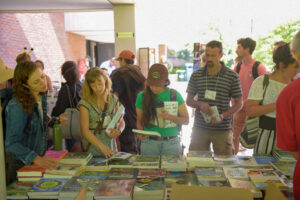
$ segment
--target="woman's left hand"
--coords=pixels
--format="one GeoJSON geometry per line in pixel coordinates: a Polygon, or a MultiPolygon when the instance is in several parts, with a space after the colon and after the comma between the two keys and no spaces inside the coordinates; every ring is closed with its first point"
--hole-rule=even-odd
{"type": "Polygon", "coordinates": [[[66,124],[68,120],[66,117],[66,114],[68,113],[61,113],[63,114],[59,115],[58,119],[60,122],[61,126],[67,125],[66,124]]]}

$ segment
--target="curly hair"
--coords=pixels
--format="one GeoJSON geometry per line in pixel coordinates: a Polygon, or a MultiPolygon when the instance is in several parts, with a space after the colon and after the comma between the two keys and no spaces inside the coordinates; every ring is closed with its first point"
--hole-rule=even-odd
{"type": "Polygon", "coordinates": [[[83,96],[82,100],[83,99],[92,105],[97,105],[97,102],[96,95],[92,89],[90,85],[91,84],[95,82],[96,80],[102,76],[105,82],[105,92],[104,90],[105,95],[109,96],[109,103],[111,98],[110,92],[112,83],[111,81],[104,71],[97,67],[93,67],[87,71],[85,75],[85,80],[82,88],[83,96]]]}
{"type": "Polygon", "coordinates": [[[26,85],[28,84],[28,80],[31,74],[37,70],[38,68],[34,62],[30,61],[23,61],[25,62],[18,63],[15,69],[14,74],[14,79],[13,77],[14,83],[13,88],[14,94],[16,97],[17,102],[21,103],[24,110],[24,111],[30,115],[33,113],[33,108],[36,101],[33,95],[30,91],[30,90],[26,85]]]}

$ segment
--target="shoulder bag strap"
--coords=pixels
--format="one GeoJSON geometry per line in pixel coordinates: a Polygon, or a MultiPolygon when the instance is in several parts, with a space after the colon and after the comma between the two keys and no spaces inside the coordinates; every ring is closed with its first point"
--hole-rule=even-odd
{"type": "Polygon", "coordinates": [[[268,85],[269,85],[269,77],[266,73],[264,76],[263,83],[263,88],[264,90],[263,95],[263,99],[261,100],[259,105],[262,105],[262,103],[264,99],[268,85]]]}
{"type": "Polygon", "coordinates": [[[69,101],[71,108],[75,108],[75,107],[71,98],[71,94],[69,86],[66,84],[66,85],[68,96],[69,101]]]}

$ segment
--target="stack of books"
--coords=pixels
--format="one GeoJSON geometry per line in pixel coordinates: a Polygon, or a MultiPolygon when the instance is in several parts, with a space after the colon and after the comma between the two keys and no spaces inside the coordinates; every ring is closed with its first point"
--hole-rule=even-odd
{"type": "Polygon", "coordinates": [[[288,176],[292,178],[293,176],[296,165],[296,162],[289,162],[281,161],[277,161],[275,162],[271,162],[271,165],[276,169],[280,171],[286,176],[288,176]]]}
{"type": "Polygon", "coordinates": [[[44,178],[65,179],[65,178],[69,179],[80,174],[80,169],[82,169],[78,166],[64,165],[60,164],[56,169],[46,169],[44,176],[44,178]]]}
{"type": "Polygon", "coordinates": [[[164,186],[164,180],[163,176],[165,175],[165,171],[158,169],[140,169],[135,183],[134,192],[134,200],[145,200],[143,199],[152,200],[161,200],[163,196],[164,186]]]}
{"type": "Polygon", "coordinates": [[[43,176],[45,172],[46,169],[38,166],[32,165],[28,166],[24,166],[18,170],[17,169],[17,173],[18,181],[33,182],[40,180],[43,176]]]}
{"type": "Polygon", "coordinates": [[[30,199],[58,199],[59,195],[59,193],[63,187],[64,185],[68,180],[69,179],[41,179],[37,182],[36,182],[34,186],[29,189],[27,193],[30,199]]]}
{"type": "Polygon", "coordinates": [[[61,161],[60,159],[60,164],[68,165],[77,165],[79,166],[86,165],[92,157],[92,154],[87,152],[69,152],[61,161]]]}
{"type": "Polygon", "coordinates": [[[134,179],[136,178],[137,170],[132,168],[114,168],[110,170],[107,176],[107,179],[120,179],[118,180],[125,179],[134,179]]]}
{"type": "Polygon", "coordinates": [[[134,185],[135,181],[134,179],[126,179],[122,180],[105,180],[99,184],[98,188],[95,193],[94,195],[94,199],[97,200],[106,200],[110,199],[127,200],[132,200],[133,194],[134,185]]]}
{"type": "Polygon", "coordinates": [[[277,176],[279,175],[275,172],[270,170],[249,170],[248,174],[252,182],[257,190],[265,190],[268,184],[267,185],[267,181],[271,181],[275,182],[275,183],[279,189],[286,189],[287,187],[287,185],[283,182],[282,178],[284,177],[277,176]]]}
{"type": "Polygon", "coordinates": [[[276,150],[273,152],[273,156],[279,161],[295,162],[296,161],[295,159],[289,152],[280,150],[278,150],[280,149],[276,150]]]}
{"type": "Polygon", "coordinates": [[[164,169],[168,171],[182,171],[182,172],[187,170],[187,163],[185,157],[176,155],[168,155],[166,156],[161,156],[161,168],[164,169]]]}

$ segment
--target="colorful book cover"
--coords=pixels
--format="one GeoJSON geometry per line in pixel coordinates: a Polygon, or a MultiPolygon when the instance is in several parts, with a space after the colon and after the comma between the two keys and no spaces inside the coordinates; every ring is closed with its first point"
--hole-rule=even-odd
{"type": "Polygon", "coordinates": [[[100,171],[82,171],[79,177],[82,178],[97,178],[106,179],[107,175],[108,176],[110,172],[109,170],[104,170],[100,171]]]}
{"type": "Polygon", "coordinates": [[[110,197],[119,198],[126,197],[131,198],[132,196],[135,180],[133,179],[127,179],[122,180],[105,180],[102,182],[100,184],[98,188],[95,193],[94,197],[95,199],[103,197],[110,197]]]}
{"type": "Polygon", "coordinates": [[[61,151],[49,150],[47,151],[46,152],[44,157],[52,158],[60,160],[65,157],[68,153],[68,150],[61,151]]]}
{"type": "Polygon", "coordinates": [[[40,179],[34,186],[29,189],[28,194],[29,196],[42,195],[57,195],[59,191],[63,188],[64,184],[69,180],[67,179],[40,179]]]}
{"type": "Polygon", "coordinates": [[[196,176],[197,174],[198,181],[200,180],[217,181],[222,181],[226,180],[226,178],[225,176],[222,168],[213,168],[211,167],[207,168],[203,167],[205,168],[196,168],[195,171],[196,176]]]}
{"type": "Polygon", "coordinates": [[[275,162],[277,159],[271,156],[254,156],[255,161],[256,159],[257,164],[262,165],[268,165],[272,163],[270,162],[275,162]]]}
{"type": "Polygon", "coordinates": [[[262,192],[258,190],[255,190],[255,187],[253,185],[251,181],[247,180],[242,180],[238,179],[228,178],[230,184],[232,188],[242,188],[250,190],[252,193],[254,198],[262,198],[262,192]]]}
{"type": "Polygon", "coordinates": [[[46,174],[63,175],[75,175],[79,173],[80,169],[81,168],[77,166],[61,165],[61,164],[55,169],[48,169],[46,170],[46,174]]]}
{"type": "Polygon", "coordinates": [[[240,166],[256,166],[258,165],[255,159],[251,156],[236,156],[237,162],[240,166]]]}

